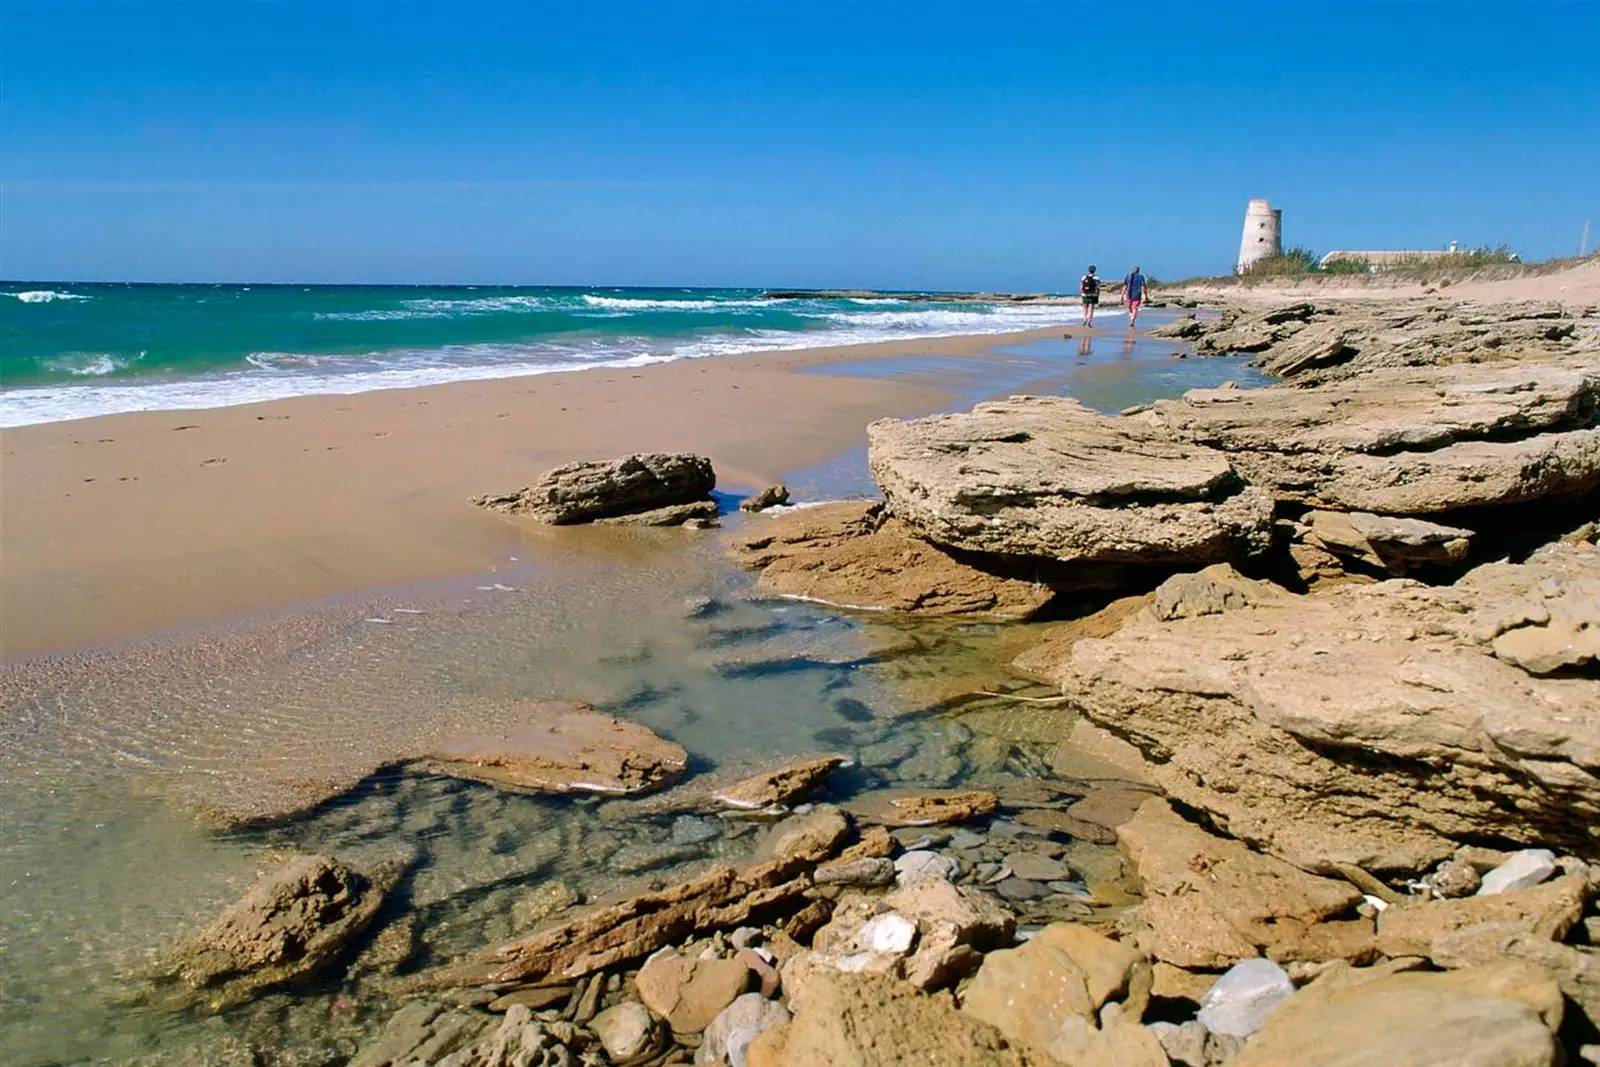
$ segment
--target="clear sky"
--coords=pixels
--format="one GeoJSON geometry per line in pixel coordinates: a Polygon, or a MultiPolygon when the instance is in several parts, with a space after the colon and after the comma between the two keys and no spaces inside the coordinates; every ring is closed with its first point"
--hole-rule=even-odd
{"type": "Polygon", "coordinates": [[[1089,260],[1118,276],[1135,260],[1159,278],[1226,271],[1235,256],[1246,199],[1265,195],[1284,210],[1285,242],[1324,249],[1507,242],[1530,259],[1575,253],[1584,217],[1600,217],[1600,2],[1216,3],[660,2],[120,2],[0,0],[0,275],[6,278],[927,287],[1041,290],[1069,288],[1089,260]]]}

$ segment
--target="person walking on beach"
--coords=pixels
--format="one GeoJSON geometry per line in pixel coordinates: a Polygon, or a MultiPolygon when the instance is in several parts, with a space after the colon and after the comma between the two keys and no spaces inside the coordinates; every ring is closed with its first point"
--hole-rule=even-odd
{"type": "Polygon", "coordinates": [[[1147,282],[1138,265],[1134,265],[1123,281],[1123,299],[1129,315],[1129,330],[1133,329],[1147,292],[1147,282]]]}
{"type": "Polygon", "coordinates": [[[1083,320],[1083,326],[1092,328],[1095,309],[1098,304],[1100,292],[1100,280],[1097,275],[1095,265],[1089,265],[1086,273],[1080,281],[1080,296],[1082,304],[1083,320]]]}

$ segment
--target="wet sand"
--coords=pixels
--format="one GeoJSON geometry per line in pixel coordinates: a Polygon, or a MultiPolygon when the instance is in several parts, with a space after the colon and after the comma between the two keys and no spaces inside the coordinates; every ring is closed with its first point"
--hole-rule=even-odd
{"type": "Polygon", "coordinates": [[[873,418],[931,412],[949,401],[948,391],[925,380],[828,375],[830,363],[936,355],[977,356],[1005,344],[1061,334],[1061,326],[1007,335],[969,336],[686,361],[636,369],[600,369],[343,396],[307,397],[213,410],[138,413],[0,430],[0,660],[63,651],[263,607],[339,593],[489,570],[520,542],[513,526],[465,503],[475,493],[514,490],[560,462],[655,450],[696,450],[714,459],[722,489],[754,488],[860,444],[873,418]]]}

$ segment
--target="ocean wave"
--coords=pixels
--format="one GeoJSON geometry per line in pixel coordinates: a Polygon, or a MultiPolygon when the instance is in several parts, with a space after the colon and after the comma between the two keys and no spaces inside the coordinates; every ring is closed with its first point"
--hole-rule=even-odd
{"type": "Polygon", "coordinates": [[[113,374],[128,367],[145,353],[133,359],[100,353],[71,353],[40,361],[40,365],[48,370],[80,377],[98,377],[113,374]]]}
{"type": "Polygon", "coordinates": [[[24,303],[46,303],[59,300],[66,301],[88,300],[93,298],[86,295],[50,290],[31,290],[4,294],[15,298],[24,303]]]}
{"type": "Polygon", "coordinates": [[[681,311],[731,310],[745,308],[774,306],[774,302],[769,300],[729,299],[659,299],[601,296],[585,294],[580,299],[586,306],[605,309],[628,311],[662,310],[681,311]]]}
{"type": "MultiPolygon", "coordinates": [[[[0,426],[15,426],[134,411],[213,408],[305,395],[344,395],[384,389],[417,387],[456,381],[494,379],[594,368],[627,368],[674,361],[769,351],[787,351],[957,335],[998,334],[1046,326],[1071,325],[1077,309],[1063,306],[908,309],[895,311],[841,311],[836,307],[819,317],[820,328],[804,330],[767,328],[737,329],[692,339],[620,335],[541,342],[491,342],[346,354],[317,354],[286,351],[257,351],[246,357],[250,368],[185,379],[131,384],[65,384],[0,391],[0,426]]],[[[1113,317],[1119,309],[1103,308],[1101,317],[1113,317]]]]}

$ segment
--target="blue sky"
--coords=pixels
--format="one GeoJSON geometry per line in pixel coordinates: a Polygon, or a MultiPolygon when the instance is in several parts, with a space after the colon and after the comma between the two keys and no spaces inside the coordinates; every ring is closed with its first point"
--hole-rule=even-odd
{"type": "Polygon", "coordinates": [[[962,4],[927,2],[692,3],[142,2],[0,2],[0,275],[4,278],[826,286],[1063,289],[1089,260],[1118,275],[1134,260],[1160,278],[1226,271],[1234,256],[1246,199],[1266,195],[1284,210],[1286,241],[1318,249],[1506,242],[1530,258],[1573,254],[1584,218],[1600,216],[1600,3],[962,4]]]}

